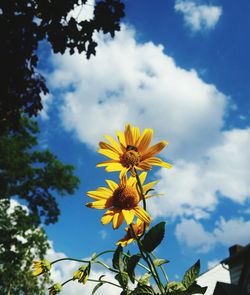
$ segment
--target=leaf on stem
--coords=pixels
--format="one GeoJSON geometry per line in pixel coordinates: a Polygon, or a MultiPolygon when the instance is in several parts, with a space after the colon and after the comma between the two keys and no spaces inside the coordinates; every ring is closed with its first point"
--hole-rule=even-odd
{"type": "Polygon", "coordinates": [[[199,259],[196,263],[187,270],[183,278],[182,283],[185,287],[185,288],[189,288],[194,282],[197,277],[198,277],[200,270],[200,261],[199,259]]]}
{"type": "Polygon", "coordinates": [[[160,222],[149,230],[145,235],[143,240],[142,241],[143,249],[148,252],[152,252],[161,242],[164,237],[165,231],[165,222],[160,222]]]}
{"type": "Polygon", "coordinates": [[[91,295],[95,294],[95,292],[105,283],[99,282],[101,283],[98,283],[92,291],[91,295]]]}
{"type": "Polygon", "coordinates": [[[122,270],[122,248],[119,244],[118,246],[114,253],[112,261],[113,267],[113,268],[118,270],[122,270]]]}
{"type": "Polygon", "coordinates": [[[136,254],[132,256],[127,260],[127,269],[128,275],[132,283],[136,282],[135,281],[135,268],[141,257],[141,255],[140,254],[136,254]]]}
{"type": "Polygon", "coordinates": [[[153,263],[154,263],[155,266],[160,266],[164,264],[169,263],[169,260],[163,259],[154,259],[153,263]]]}

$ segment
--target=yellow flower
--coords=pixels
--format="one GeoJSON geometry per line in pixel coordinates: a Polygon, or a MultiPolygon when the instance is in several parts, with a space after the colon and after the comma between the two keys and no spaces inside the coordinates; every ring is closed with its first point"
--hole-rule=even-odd
{"type": "Polygon", "coordinates": [[[90,265],[86,266],[83,266],[79,268],[75,273],[74,271],[73,279],[75,280],[77,279],[79,283],[87,284],[86,283],[87,281],[89,276],[90,270],[90,265]]]}
{"type": "Polygon", "coordinates": [[[51,269],[51,265],[49,261],[47,260],[36,260],[38,261],[33,261],[33,267],[34,269],[32,274],[34,275],[32,276],[37,276],[44,273],[49,271],[51,269]]]}
{"type": "Polygon", "coordinates": [[[106,166],[106,171],[110,172],[117,171],[121,171],[121,175],[125,173],[129,170],[131,170],[133,175],[134,168],[141,170],[150,170],[153,165],[159,166],[167,168],[171,168],[171,165],[154,156],[160,152],[168,143],[166,141],[162,141],[148,148],[152,140],[153,133],[153,129],[145,129],[141,134],[138,127],[133,127],[129,124],[127,124],[124,133],[117,131],[118,142],[108,135],[104,135],[109,142],[110,143],[102,142],[102,140],[99,144],[100,148],[98,152],[111,159],[100,163],[96,165],[99,167],[106,166]]]}
{"type": "Polygon", "coordinates": [[[132,231],[130,227],[125,228],[126,233],[125,237],[117,242],[116,245],[120,245],[123,247],[127,246],[129,244],[133,241],[137,239],[136,238],[134,234],[135,233],[137,237],[141,236],[143,234],[144,228],[144,222],[143,222],[139,219],[138,218],[135,224],[133,222],[131,225],[133,228],[134,232],[132,231]]]}
{"type": "Polygon", "coordinates": [[[54,295],[60,293],[62,289],[62,287],[60,283],[55,283],[54,285],[49,288],[49,295],[54,295]]]}
{"type": "MultiPolygon", "coordinates": [[[[113,221],[113,228],[115,229],[119,228],[122,223],[124,219],[128,225],[132,223],[135,215],[141,220],[147,224],[149,224],[151,220],[150,215],[141,207],[137,204],[143,199],[141,195],[138,191],[136,186],[137,182],[135,177],[131,177],[127,179],[126,175],[121,175],[119,184],[111,180],[106,180],[108,188],[104,187],[100,187],[95,191],[88,191],[87,194],[90,197],[96,200],[96,201],[86,204],[87,207],[98,209],[108,209],[103,216],[101,220],[102,224],[107,224],[113,221]]],[[[144,185],[143,184],[148,173],[144,172],[139,175],[140,181],[142,185],[144,193],[148,191],[154,186],[157,181],[154,181],[144,185]]],[[[145,196],[146,199],[151,196],[145,196]]]]}

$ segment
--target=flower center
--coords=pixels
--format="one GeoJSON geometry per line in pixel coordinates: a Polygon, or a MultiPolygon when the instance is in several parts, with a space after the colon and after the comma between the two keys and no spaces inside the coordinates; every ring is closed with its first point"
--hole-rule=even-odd
{"type": "Polygon", "coordinates": [[[129,168],[133,167],[134,166],[138,165],[141,159],[141,156],[139,152],[138,152],[136,147],[128,145],[125,152],[121,157],[121,162],[124,167],[129,168]]]}
{"type": "Polygon", "coordinates": [[[113,206],[122,209],[130,209],[136,207],[139,201],[139,197],[134,188],[129,186],[119,186],[113,193],[113,198],[112,200],[113,206]]]}

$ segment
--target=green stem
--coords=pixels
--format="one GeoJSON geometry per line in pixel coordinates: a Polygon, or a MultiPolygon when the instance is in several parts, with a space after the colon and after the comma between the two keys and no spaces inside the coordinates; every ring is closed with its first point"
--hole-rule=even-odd
{"type": "MultiPolygon", "coordinates": [[[[159,266],[164,276],[167,283],[169,283],[169,279],[165,271],[165,270],[161,264],[160,266],[159,266]]],[[[153,253],[151,253],[155,260],[156,259],[157,259],[156,255],[152,252],[153,253]]]]}
{"type": "MultiPolygon", "coordinates": [[[[157,279],[157,281],[155,280],[162,294],[164,294],[164,288],[160,280],[159,275],[151,257],[147,252],[145,252],[146,256],[143,257],[145,261],[146,261],[148,265],[151,265],[150,268],[152,275],[154,271],[154,279],[157,279]],[[149,258],[150,262],[148,260],[149,258]],[[153,272],[152,270],[153,267],[153,272]],[[158,280],[158,284],[157,282],[158,280]]],[[[142,197],[143,203],[143,208],[146,212],[146,202],[142,184],[141,183],[139,176],[136,169],[134,168],[135,173],[138,186],[142,197]]],[[[131,227],[135,236],[137,240],[138,246],[142,254],[143,251],[142,246],[140,239],[144,236],[146,228],[145,222],[144,225],[143,234],[138,238],[135,233],[132,226],[131,227]]]]}
{"type": "Polygon", "coordinates": [[[101,265],[109,270],[113,272],[119,273],[119,271],[110,267],[106,264],[101,261],[93,261],[96,263],[101,265]]]}
{"type": "Polygon", "coordinates": [[[116,251],[112,250],[107,250],[102,252],[101,252],[92,258],[93,261],[97,258],[103,255],[104,254],[109,253],[113,253],[116,251]]]}
{"type": "Polygon", "coordinates": [[[72,278],[70,279],[69,279],[61,284],[61,286],[63,286],[69,282],[75,280],[72,278]]]}
{"type": "MultiPolygon", "coordinates": [[[[96,258],[99,257],[104,254],[109,253],[113,253],[116,251],[114,250],[106,250],[108,251],[104,251],[95,256],[92,260],[95,261],[96,258]]],[[[138,265],[148,271],[150,271],[147,267],[140,263],[138,263],[138,265]]],[[[131,257],[131,256],[123,252],[122,251],[122,255],[126,256],[127,257],[131,257]]]]}
{"type": "MultiPolygon", "coordinates": [[[[152,275],[159,289],[162,294],[161,284],[158,277],[157,278],[155,271],[154,273],[154,269],[153,269],[151,264],[148,260],[148,256],[146,252],[146,256],[145,256],[143,251],[142,248],[141,242],[137,236],[133,228],[134,227],[130,225],[130,227],[136,239],[138,246],[139,249],[142,257],[147,264],[149,268],[150,272],[152,275]]],[[[156,293],[153,290],[154,294],[156,293]]]]}
{"type": "MultiPolygon", "coordinates": [[[[134,168],[135,173],[137,182],[137,184],[139,187],[140,192],[142,197],[143,204],[143,208],[146,212],[146,203],[143,187],[140,180],[139,176],[136,169],[134,168]]],[[[140,239],[144,236],[146,229],[146,225],[144,222],[143,227],[143,231],[142,235],[140,235],[139,239],[140,239]]]]}
{"type": "Polygon", "coordinates": [[[117,287],[122,288],[121,286],[111,282],[102,280],[88,279],[88,281],[95,282],[103,283],[107,283],[117,287]]]}
{"type": "Polygon", "coordinates": [[[58,259],[50,263],[51,265],[60,261],[67,260],[76,261],[79,262],[88,263],[90,262],[86,260],[82,260],[71,258],[60,258],[62,259],[58,259]]]}

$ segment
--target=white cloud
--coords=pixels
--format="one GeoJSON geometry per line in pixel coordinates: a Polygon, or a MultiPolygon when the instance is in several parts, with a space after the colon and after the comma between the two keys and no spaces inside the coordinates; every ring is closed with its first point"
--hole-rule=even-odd
{"type": "Polygon", "coordinates": [[[184,219],[176,226],[176,230],[175,234],[178,241],[186,245],[187,247],[194,248],[199,252],[205,253],[210,251],[217,244],[229,247],[235,244],[239,244],[244,245],[249,243],[249,237],[248,233],[250,232],[250,220],[245,220],[242,218],[235,218],[226,220],[222,217],[215,224],[215,228],[211,231],[206,230],[202,224],[192,219],[184,219]]]}
{"type": "Polygon", "coordinates": [[[184,219],[176,226],[176,230],[175,234],[179,242],[184,243],[187,247],[198,248],[200,253],[201,252],[208,252],[212,247],[214,242],[214,238],[213,237],[210,233],[205,231],[202,225],[194,220],[190,219],[184,219]]]}
{"type": "Polygon", "coordinates": [[[194,216],[198,218],[207,218],[217,205],[219,200],[217,192],[239,203],[243,204],[250,194],[248,169],[249,157],[248,149],[250,141],[250,129],[243,130],[239,129],[221,132],[225,110],[231,100],[217,90],[214,85],[205,83],[197,74],[195,70],[188,71],[177,66],[172,58],[165,54],[161,45],[157,46],[151,42],[141,44],[136,41],[135,31],[123,25],[121,30],[114,39],[99,36],[99,44],[96,57],[87,60],[81,55],[52,56],[54,70],[47,78],[53,91],[60,91],[62,101],[60,111],[63,124],[66,130],[73,131],[80,141],[96,149],[98,141],[103,140],[103,134],[109,134],[114,135],[114,130],[123,130],[125,123],[129,122],[142,128],[151,127],[155,130],[156,140],[163,139],[169,140],[170,144],[162,154],[175,161],[173,170],[161,170],[158,175],[161,180],[158,186],[158,190],[166,195],[162,198],[152,199],[149,205],[153,216],[194,216]]]}
{"type": "Polygon", "coordinates": [[[197,219],[209,217],[209,215],[214,209],[219,201],[218,192],[225,197],[233,201],[243,205],[250,197],[250,173],[249,169],[250,157],[249,149],[250,143],[250,129],[232,129],[234,130],[222,132],[220,140],[217,144],[207,150],[203,159],[196,162],[192,162],[180,160],[176,162],[171,170],[161,169],[156,177],[161,180],[157,186],[157,190],[165,195],[164,197],[151,199],[148,205],[151,212],[155,217],[160,216],[168,216],[172,217],[181,216],[193,216],[197,219]]]}
{"type": "Polygon", "coordinates": [[[175,10],[178,12],[182,13],[184,18],[185,24],[194,32],[213,29],[219,20],[220,16],[222,15],[222,8],[218,6],[206,5],[204,4],[200,5],[195,2],[197,1],[190,0],[192,1],[184,0],[176,0],[175,5],[175,10]]]}
{"type": "MultiPolygon", "coordinates": [[[[62,283],[68,279],[72,278],[73,274],[82,264],[78,262],[72,261],[62,261],[52,265],[51,271],[51,277],[54,283],[62,283]]],[[[62,292],[59,294],[66,295],[89,295],[97,283],[87,282],[86,286],[75,281],[73,281],[63,286],[62,292]]],[[[102,275],[106,276],[102,279],[112,282],[116,282],[110,272],[107,271],[94,266],[91,271],[90,279],[98,279],[102,275]]],[[[118,288],[108,284],[104,284],[95,294],[105,294],[116,295],[118,292],[118,288]]],[[[51,243],[52,248],[49,250],[46,258],[51,262],[57,259],[64,258],[67,256],[64,253],[55,251],[53,247],[53,243],[51,243]]]]}
{"type": "Polygon", "coordinates": [[[200,79],[195,70],[188,71],[177,66],[172,58],[164,53],[161,45],[157,46],[150,42],[142,44],[136,42],[134,30],[123,25],[121,30],[114,40],[99,37],[99,44],[96,57],[87,60],[81,55],[76,55],[53,56],[54,71],[46,78],[51,84],[51,88],[62,93],[63,105],[60,111],[65,128],[74,132],[81,141],[95,147],[105,133],[114,134],[114,130],[123,130],[125,123],[129,122],[142,128],[149,127],[154,128],[157,139],[166,139],[171,141],[165,155],[175,158],[180,155],[184,158],[193,158],[201,156],[208,147],[218,140],[223,121],[223,116],[228,98],[217,90],[214,85],[206,83],[200,79]]]}

